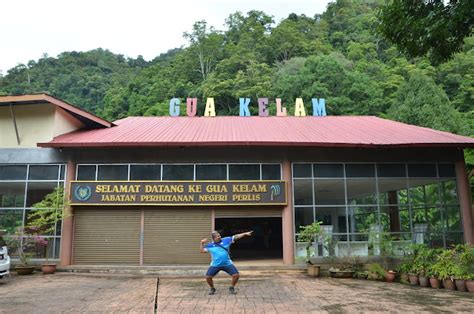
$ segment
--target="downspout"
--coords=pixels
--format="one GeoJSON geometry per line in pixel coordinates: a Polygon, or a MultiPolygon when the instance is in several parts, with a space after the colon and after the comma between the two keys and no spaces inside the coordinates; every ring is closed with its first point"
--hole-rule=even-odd
{"type": "Polygon", "coordinates": [[[20,141],[19,134],[17,126],[16,119],[13,109],[12,103],[9,103],[10,110],[14,126],[17,140],[17,144],[20,145],[20,141]]]}

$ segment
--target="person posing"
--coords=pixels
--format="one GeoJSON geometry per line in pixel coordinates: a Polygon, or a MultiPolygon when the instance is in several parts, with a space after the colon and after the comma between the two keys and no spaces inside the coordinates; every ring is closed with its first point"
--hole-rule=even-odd
{"type": "Polygon", "coordinates": [[[243,233],[234,235],[231,237],[227,237],[221,238],[220,232],[214,231],[211,234],[212,242],[206,244],[209,240],[206,238],[201,240],[200,245],[200,253],[211,253],[211,263],[206,275],[206,280],[210,288],[209,294],[211,295],[215,294],[216,290],[213,283],[213,277],[222,270],[232,276],[232,285],[229,289],[229,294],[236,294],[235,287],[239,279],[239,273],[237,269],[230,258],[229,250],[232,243],[246,236],[251,236],[253,231],[243,233]]]}

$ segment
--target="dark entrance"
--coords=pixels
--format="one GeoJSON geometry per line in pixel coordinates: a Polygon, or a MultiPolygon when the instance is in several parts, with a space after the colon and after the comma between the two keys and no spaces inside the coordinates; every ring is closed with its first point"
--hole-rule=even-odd
{"type": "Polygon", "coordinates": [[[282,247],[282,222],[280,217],[267,217],[263,218],[215,218],[215,228],[220,232],[223,237],[229,236],[240,233],[253,230],[253,236],[249,238],[244,238],[234,243],[231,248],[231,253],[233,261],[246,260],[279,259],[283,257],[282,247]]]}

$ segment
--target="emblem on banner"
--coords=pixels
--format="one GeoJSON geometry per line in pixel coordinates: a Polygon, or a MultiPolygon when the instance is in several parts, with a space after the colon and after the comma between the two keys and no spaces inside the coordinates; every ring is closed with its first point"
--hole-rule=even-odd
{"type": "Polygon", "coordinates": [[[279,185],[273,185],[270,187],[271,191],[271,200],[275,200],[273,199],[281,194],[281,189],[279,185]]]}
{"type": "Polygon", "coordinates": [[[74,193],[75,198],[81,201],[87,201],[91,196],[91,188],[88,186],[80,186],[80,185],[75,188],[74,193]]]}

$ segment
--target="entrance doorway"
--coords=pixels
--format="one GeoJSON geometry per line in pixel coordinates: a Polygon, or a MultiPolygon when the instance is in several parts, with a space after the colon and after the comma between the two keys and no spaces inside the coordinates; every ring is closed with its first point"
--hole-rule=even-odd
{"type": "Polygon", "coordinates": [[[230,236],[236,234],[253,230],[252,237],[243,238],[233,244],[231,248],[231,254],[234,261],[274,260],[283,258],[282,231],[282,222],[281,217],[267,217],[257,218],[254,217],[250,218],[215,218],[215,228],[221,233],[222,237],[230,236]]]}

